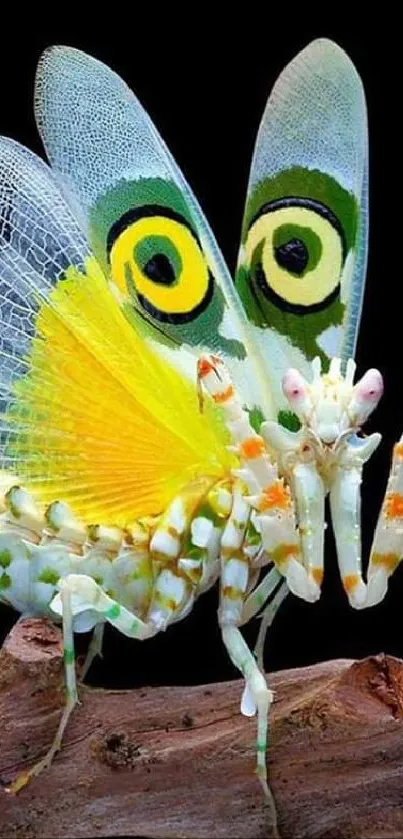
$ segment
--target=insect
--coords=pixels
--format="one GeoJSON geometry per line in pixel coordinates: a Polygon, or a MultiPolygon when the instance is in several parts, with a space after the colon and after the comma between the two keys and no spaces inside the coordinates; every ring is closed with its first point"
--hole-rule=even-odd
{"type": "Polygon", "coordinates": [[[95,629],[83,672],[100,649],[106,621],[130,637],[145,640],[187,616],[196,598],[220,580],[219,624],[228,653],[245,678],[242,712],[257,716],[257,771],[266,795],[270,797],[266,766],[267,718],[272,697],[263,672],[262,651],[266,631],[288,590],[312,603],[319,597],[323,573],[324,499],[329,492],[341,577],[352,607],[372,606],[385,595],[388,577],[401,558],[402,474],[403,443],[398,443],[373,545],[367,583],[361,577],[359,494],[362,468],[380,441],[379,433],[362,438],[358,432],[382,395],[382,376],[373,369],[354,385],[354,351],[364,288],[367,234],[367,131],[365,97],[359,76],[344,52],[329,40],[315,40],[284,70],[271,93],[259,130],[248,188],[237,271],[234,284],[198,203],[143,107],[118,76],[98,61],[72,48],[56,47],[46,51],[39,64],[35,92],[36,119],[51,167],[13,140],[0,141],[1,439],[1,478],[4,500],[0,523],[0,598],[22,613],[63,619],[67,705],[48,755],[12,783],[14,793],[52,762],[77,699],[73,633],[95,629]],[[239,628],[262,609],[262,620],[255,656],[249,649],[239,628]]]}

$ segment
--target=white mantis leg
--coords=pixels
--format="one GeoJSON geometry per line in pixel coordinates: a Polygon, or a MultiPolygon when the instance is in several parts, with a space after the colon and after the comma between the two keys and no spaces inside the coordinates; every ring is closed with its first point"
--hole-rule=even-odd
{"type": "Polygon", "coordinates": [[[266,798],[272,802],[272,796],[267,783],[266,750],[268,715],[271,697],[265,678],[259,669],[253,656],[241,634],[238,626],[242,619],[242,609],[248,586],[250,572],[248,559],[242,554],[242,546],[251,509],[243,497],[242,484],[238,481],[234,487],[233,507],[221,540],[221,559],[220,600],[219,619],[223,640],[232,661],[243,675],[257,708],[258,718],[257,753],[257,770],[266,798]]]}
{"type": "Polygon", "coordinates": [[[284,579],[275,566],[268,571],[260,582],[252,592],[246,598],[242,610],[241,625],[248,623],[264,605],[266,601],[278,585],[280,581],[284,579]]]}
{"type": "Polygon", "coordinates": [[[252,697],[257,709],[257,773],[266,799],[270,806],[274,825],[276,826],[277,820],[275,802],[267,780],[266,754],[267,748],[268,722],[268,716],[272,698],[272,694],[267,685],[266,680],[261,672],[238,627],[233,625],[226,625],[221,627],[223,640],[229,655],[234,665],[238,668],[245,678],[249,693],[252,697]]]}
{"type": "Polygon", "coordinates": [[[102,650],[105,627],[105,623],[103,622],[97,624],[94,628],[93,632],[87,652],[83,665],[80,672],[80,682],[83,682],[95,658],[98,656],[102,659],[102,650]]]}
{"type": "MultiPolygon", "coordinates": [[[[267,632],[271,625],[278,610],[289,591],[287,583],[274,567],[265,576],[261,582],[245,601],[242,613],[242,625],[246,624],[260,609],[266,600],[280,583],[280,586],[260,616],[260,626],[254,650],[254,655],[260,670],[264,675],[264,663],[263,659],[264,647],[267,632]]],[[[257,708],[247,682],[246,683],[241,702],[241,712],[247,716],[255,716],[257,708]]]]}
{"type": "Polygon", "coordinates": [[[394,448],[392,465],[384,498],[372,545],[367,575],[369,592],[368,605],[372,605],[382,600],[387,588],[388,578],[394,571],[402,559],[403,555],[403,436],[394,448]]]}
{"type": "MultiPolygon", "coordinates": [[[[50,748],[45,756],[28,771],[20,774],[6,791],[16,793],[43,770],[49,767],[56,753],[60,750],[64,732],[71,714],[78,700],[75,669],[73,626],[73,617],[87,614],[92,616],[93,620],[107,621],[128,637],[143,639],[150,637],[158,632],[158,625],[143,621],[106,594],[98,584],[90,577],[85,575],[71,574],[59,580],[59,592],[52,601],[51,607],[55,613],[62,617],[65,672],[66,703],[56,735],[50,748]]],[[[163,576],[160,588],[162,592],[166,580],[163,576]]],[[[172,608],[178,607],[173,601],[172,608]]]]}
{"type": "Polygon", "coordinates": [[[267,632],[271,625],[278,610],[282,603],[289,593],[288,586],[284,580],[273,598],[263,611],[260,624],[259,631],[254,650],[254,652],[258,665],[262,672],[264,672],[264,662],[263,658],[265,641],[267,632]]]}
{"type": "Polygon", "coordinates": [[[293,469],[291,477],[293,492],[298,512],[298,522],[301,545],[302,560],[309,579],[311,591],[319,590],[322,583],[324,569],[325,489],[322,478],[317,471],[315,461],[310,461],[297,464],[293,469]]]}
{"type": "Polygon", "coordinates": [[[369,458],[378,442],[377,437],[373,436],[365,439],[356,438],[353,444],[349,445],[340,463],[335,470],[330,490],[330,504],[334,529],[341,578],[351,606],[355,608],[362,608],[370,605],[382,598],[386,590],[386,579],[374,578],[369,584],[368,589],[362,578],[361,551],[361,511],[360,490],[363,464],[369,458]]]}
{"type": "MultiPolygon", "coordinates": [[[[273,797],[267,781],[266,753],[267,745],[268,715],[272,695],[262,674],[238,627],[242,620],[242,610],[248,586],[249,574],[249,561],[241,549],[248,518],[243,495],[239,483],[234,496],[233,508],[222,538],[222,562],[219,618],[224,644],[233,663],[243,674],[250,694],[257,709],[257,771],[265,796],[271,807],[273,820],[276,824],[276,811],[273,797]]],[[[289,514],[286,520],[288,525],[287,532],[292,540],[292,551],[298,553],[290,496],[279,477],[277,471],[268,459],[263,439],[252,430],[247,413],[242,409],[227,372],[219,359],[206,355],[200,361],[198,367],[199,379],[203,381],[215,401],[223,407],[231,434],[242,462],[253,465],[250,472],[246,469],[238,470],[235,474],[254,491],[259,490],[261,485],[269,489],[269,504],[273,500],[273,507],[279,503],[289,514]]],[[[249,503],[253,503],[253,499],[248,499],[249,503]]]]}
{"type": "Polygon", "coordinates": [[[75,663],[73,629],[73,620],[71,598],[71,593],[68,586],[61,585],[60,594],[63,624],[63,641],[65,673],[66,702],[58,728],[52,744],[46,755],[29,770],[20,774],[6,790],[7,792],[16,793],[27,784],[31,779],[50,766],[54,757],[60,749],[64,733],[71,714],[78,700],[75,669],[75,663]]]}

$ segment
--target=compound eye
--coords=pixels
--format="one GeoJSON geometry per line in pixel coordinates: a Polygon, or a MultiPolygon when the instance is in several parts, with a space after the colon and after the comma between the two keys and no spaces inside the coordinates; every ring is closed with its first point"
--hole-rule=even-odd
{"type": "Polygon", "coordinates": [[[374,406],[377,404],[383,393],[383,378],[379,371],[375,369],[370,369],[357,384],[355,388],[357,394],[362,400],[367,402],[374,406]]]}
{"type": "Polygon", "coordinates": [[[350,416],[355,423],[361,425],[368,417],[378,403],[383,393],[383,378],[379,371],[375,369],[370,369],[354,387],[352,399],[349,408],[349,412],[350,416]]]}
{"type": "Polygon", "coordinates": [[[305,419],[309,413],[311,408],[311,400],[309,394],[307,385],[304,379],[297,370],[290,368],[284,376],[282,382],[282,386],[283,392],[293,409],[299,417],[305,419]]]}

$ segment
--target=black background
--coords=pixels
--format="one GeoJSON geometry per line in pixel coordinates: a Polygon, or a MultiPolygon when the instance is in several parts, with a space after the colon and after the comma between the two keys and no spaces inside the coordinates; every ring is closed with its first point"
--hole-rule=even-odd
{"type": "MultiPolygon", "coordinates": [[[[28,24],[15,30],[3,29],[0,57],[0,131],[43,154],[33,119],[32,96],[35,67],[42,49],[53,43],[63,43],[83,49],[110,65],[127,81],[149,111],[200,200],[232,270],[235,264],[246,185],[255,136],[269,90],[284,65],[314,37],[332,37],[347,51],[362,76],[369,104],[371,225],[368,281],[356,358],[360,375],[369,367],[377,366],[385,377],[386,393],[367,430],[381,430],[384,441],[366,468],[363,490],[363,553],[366,558],[389,467],[391,447],[403,427],[402,274],[401,214],[399,205],[400,165],[394,146],[399,144],[400,90],[390,65],[399,54],[390,37],[396,22],[390,21],[388,32],[349,27],[293,25],[291,9],[284,7],[281,21],[263,16],[252,3],[238,29],[230,21],[221,28],[198,7],[184,7],[183,15],[174,21],[169,13],[162,20],[155,6],[140,20],[134,8],[126,14],[117,6],[103,33],[89,28],[86,33],[73,21],[41,27],[28,24]]],[[[326,571],[321,602],[311,606],[290,595],[280,610],[266,644],[266,666],[271,669],[298,666],[334,657],[359,657],[382,650],[403,657],[403,566],[394,574],[386,601],[372,609],[357,613],[349,607],[340,584],[330,527],[327,534],[326,571]]],[[[216,617],[217,593],[215,589],[201,598],[188,618],[156,638],[144,643],[130,641],[108,627],[103,660],[93,666],[90,682],[118,687],[144,684],[199,683],[231,678],[236,675],[221,643],[216,617]]],[[[0,641],[17,617],[15,612],[0,606],[0,641]]],[[[255,637],[258,624],[254,620],[245,632],[250,642],[255,637]]],[[[86,639],[78,636],[78,646],[81,650],[86,639]]]]}

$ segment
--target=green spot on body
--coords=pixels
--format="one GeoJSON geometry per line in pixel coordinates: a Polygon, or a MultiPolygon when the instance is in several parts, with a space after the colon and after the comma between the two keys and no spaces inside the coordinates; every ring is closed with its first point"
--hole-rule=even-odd
{"type": "Polygon", "coordinates": [[[256,433],[260,433],[261,424],[265,419],[264,415],[262,411],[259,407],[256,406],[249,410],[248,409],[249,419],[250,423],[253,429],[256,433]]]}
{"type": "Polygon", "coordinates": [[[63,657],[64,657],[64,661],[66,665],[70,665],[74,663],[75,658],[74,649],[70,648],[64,648],[63,657]]]}
{"type": "Polygon", "coordinates": [[[102,586],[104,581],[104,580],[103,576],[95,574],[92,575],[95,582],[100,586],[102,586]]]}
{"type": "Polygon", "coordinates": [[[189,559],[198,560],[204,560],[206,557],[206,549],[195,545],[191,545],[184,553],[183,551],[183,556],[189,559]]]}
{"type": "Polygon", "coordinates": [[[0,577],[0,591],[6,589],[10,587],[12,583],[11,577],[4,571],[0,577]]]}
{"type": "Polygon", "coordinates": [[[249,520],[246,533],[246,540],[249,545],[259,545],[261,542],[261,535],[255,526],[252,520],[249,520]]]}
{"type": "Polygon", "coordinates": [[[265,752],[267,747],[266,748],[266,743],[259,743],[258,741],[257,746],[257,751],[260,752],[265,752]]]}
{"type": "Polygon", "coordinates": [[[143,579],[143,575],[140,570],[137,569],[129,573],[126,578],[128,582],[135,582],[139,580],[143,579]]]}
{"type": "Polygon", "coordinates": [[[282,410],[278,412],[277,418],[277,422],[284,427],[291,431],[296,432],[301,428],[301,423],[297,415],[291,411],[287,410],[282,410]]]}
{"type": "Polygon", "coordinates": [[[221,527],[223,523],[223,519],[216,513],[207,501],[204,501],[197,510],[197,513],[195,517],[203,517],[207,519],[212,522],[214,526],[221,527]]]}
{"type": "Polygon", "coordinates": [[[114,619],[118,617],[120,615],[121,609],[120,605],[116,603],[114,603],[110,608],[103,613],[103,616],[107,619],[114,619]]]}
{"type": "Polygon", "coordinates": [[[138,632],[139,625],[139,621],[136,619],[135,618],[132,622],[130,629],[130,630],[133,634],[137,634],[138,632]]]}
{"type": "Polygon", "coordinates": [[[4,549],[0,551],[0,564],[3,568],[7,568],[10,564],[12,560],[12,555],[9,549],[4,548],[4,549]]]}
{"type": "Polygon", "coordinates": [[[41,582],[53,585],[56,585],[61,575],[53,569],[48,567],[42,570],[38,577],[38,581],[41,582]]]}

